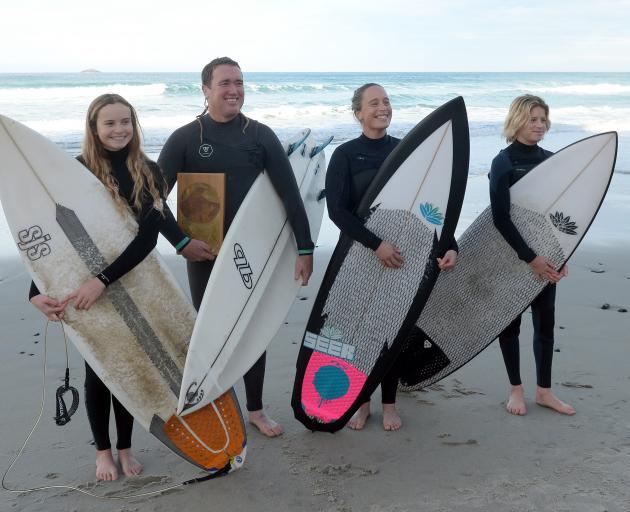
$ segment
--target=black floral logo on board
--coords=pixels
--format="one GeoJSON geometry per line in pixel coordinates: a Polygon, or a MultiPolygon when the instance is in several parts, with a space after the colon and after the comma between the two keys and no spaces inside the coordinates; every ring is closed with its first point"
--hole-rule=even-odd
{"type": "Polygon", "coordinates": [[[571,221],[570,216],[566,216],[566,218],[562,212],[557,212],[554,214],[549,214],[552,223],[556,229],[566,234],[572,235],[576,235],[577,226],[575,222],[571,221]]]}

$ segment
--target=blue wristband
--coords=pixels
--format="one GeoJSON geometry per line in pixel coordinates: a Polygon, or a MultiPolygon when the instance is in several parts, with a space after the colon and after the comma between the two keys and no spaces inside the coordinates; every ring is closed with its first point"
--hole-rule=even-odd
{"type": "Polygon", "coordinates": [[[184,237],[175,247],[176,251],[179,251],[183,249],[191,240],[189,237],[184,237]]]}

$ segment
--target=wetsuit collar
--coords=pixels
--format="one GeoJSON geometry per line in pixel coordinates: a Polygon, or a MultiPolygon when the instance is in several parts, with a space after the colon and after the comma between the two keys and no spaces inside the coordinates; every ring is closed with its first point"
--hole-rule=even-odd
{"type": "Polygon", "coordinates": [[[361,141],[374,147],[380,147],[388,144],[390,140],[390,136],[387,134],[381,138],[377,139],[373,139],[368,137],[362,132],[359,138],[361,141]]]}
{"type": "Polygon", "coordinates": [[[215,121],[210,115],[209,111],[202,118],[211,125],[218,126],[230,126],[233,124],[240,123],[241,117],[243,114],[239,112],[234,118],[228,121],[224,122],[215,121]]]}
{"type": "Polygon", "coordinates": [[[125,162],[129,154],[129,144],[126,147],[120,150],[116,151],[112,151],[105,149],[105,156],[113,163],[121,163],[125,162]]]}
{"type": "Polygon", "coordinates": [[[533,153],[538,152],[539,148],[538,144],[530,145],[524,144],[517,140],[514,140],[512,144],[514,148],[524,153],[533,153]]]}

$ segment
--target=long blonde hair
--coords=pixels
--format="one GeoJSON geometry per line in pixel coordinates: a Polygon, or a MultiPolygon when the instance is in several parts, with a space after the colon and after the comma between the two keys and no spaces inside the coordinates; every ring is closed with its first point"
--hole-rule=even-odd
{"type": "Polygon", "coordinates": [[[144,190],[147,191],[153,200],[154,208],[163,213],[163,203],[160,193],[163,183],[158,184],[148,164],[148,159],[140,146],[140,128],[135,110],[129,102],[117,94],[108,93],[99,96],[92,101],[87,112],[82,157],[86,166],[104,185],[113,198],[118,208],[122,211],[131,211],[136,214],[141,213],[144,190]],[[122,104],[130,109],[133,132],[132,137],[127,146],[128,150],[126,164],[133,182],[132,203],[131,208],[125,199],[120,195],[118,185],[113,175],[110,161],[107,157],[106,150],[97,134],[97,119],[102,108],[112,104],[122,104]]]}
{"type": "Polygon", "coordinates": [[[517,132],[523,127],[527,125],[532,109],[540,106],[545,112],[545,118],[546,131],[548,131],[551,125],[549,117],[549,107],[542,98],[530,94],[526,94],[517,97],[512,101],[503,128],[503,135],[508,143],[512,143],[516,138],[517,132]]]}

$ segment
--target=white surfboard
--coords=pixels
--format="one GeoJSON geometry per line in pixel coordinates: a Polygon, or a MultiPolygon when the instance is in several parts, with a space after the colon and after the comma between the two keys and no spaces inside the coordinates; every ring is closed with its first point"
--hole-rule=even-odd
{"type": "MultiPolygon", "coordinates": [[[[195,311],[158,255],[154,250],[145,260],[118,281],[109,286],[102,297],[87,312],[68,307],[64,319],[69,336],[81,354],[106,385],[142,426],[185,459],[209,471],[222,473],[241,465],[244,460],[246,441],[242,417],[233,390],[194,417],[179,418],[175,414],[187,348],[195,319],[195,311]]],[[[133,219],[124,219],[102,183],[80,163],[41,135],[19,123],[0,115],[0,198],[10,228],[23,260],[41,293],[57,298],[64,297],[115,259],[135,236],[137,225],[133,219]]]]}
{"type": "MultiPolygon", "coordinates": [[[[440,380],[465,364],[490,344],[532,301],[542,290],[546,283],[537,280],[528,265],[520,259],[494,226],[489,206],[463,234],[459,241],[459,254],[456,267],[440,275],[432,293],[403,352],[405,366],[400,379],[402,389],[419,389],[440,380]]],[[[605,133],[584,139],[565,148],[538,165],[510,188],[511,218],[522,236],[535,253],[546,256],[559,268],[568,260],[588,230],[605,196],[615,164],[617,144],[617,133],[605,133]]]]}
{"type": "MultiPolygon", "coordinates": [[[[230,387],[249,370],[266,349],[285,318],[302,283],[293,279],[295,261],[298,253],[295,240],[284,206],[267,175],[263,173],[255,182],[238,211],[226,236],[207,285],[193,333],[185,367],[178,411],[184,415],[203,407],[230,387]]],[[[313,137],[306,130],[297,134],[284,145],[293,150],[289,158],[304,202],[311,229],[312,240],[317,240],[324,209],[324,199],[318,195],[324,188],[325,160],[323,150],[312,156],[318,148],[313,137]]]]}

